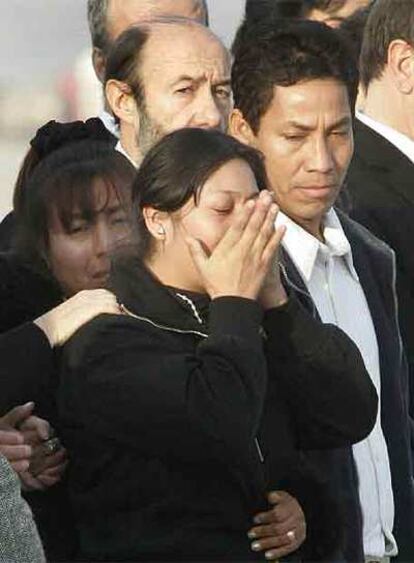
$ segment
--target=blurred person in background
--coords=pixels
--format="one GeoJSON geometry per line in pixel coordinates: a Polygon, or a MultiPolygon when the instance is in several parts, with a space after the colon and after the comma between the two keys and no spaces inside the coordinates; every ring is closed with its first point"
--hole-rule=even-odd
{"type": "Polygon", "coordinates": [[[285,20],[278,25],[266,22],[244,24],[235,40],[232,82],[235,105],[229,130],[239,139],[263,152],[270,184],[280,210],[277,223],[288,227],[282,243],[282,257],[286,272],[303,303],[324,323],[331,323],[343,329],[359,348],[370,376],[381,399],[377,420],[370,436],[352,447],[325,453],[316,451],[312,458],[331,486],[332,492],[346,510],[346,535],[343,555],[346,562],[388,560],[397,556],[404,562],[414,560],[414,497],[411,449],[411,421],[408,411],[408,375],[399,331],[395,282],[394,252],[363,227],[334,209],[335,202],[345,178],[353,150],[353,106],[357,90],[358,78],[345,45],[337,32],[318,22],[285,20]]]}
{"type": "Polygon", "coordinates": [[[352,15],[358,10],[365,7],[370,4],[373,0],[304,0],[304,18],[322,22],[331,27],[339,27],[341,23],[352,15]]]}
{"type": "Polygon", "coordinates": [[[347,192],[350,197],[351,215],[392,247],[396,253],[397,277],[397,290],[399,301],[399,314],[402,336],[406,349],[410,371],[411,404],[414,398],[414,254],[411,247],[414,236],[414,4],[411,0],[378,0],[373,6],[365,29],[360,64],[361,79],[365,97],[363,110],[356,113],[355,132],[355,151],[347,178],[347,192]]]}
{"type": "Polygon", "coordinates": [[[299,18],[304,16],[305,10],[304,0],[246,0],[245,11],[245,18],[250,20],[254,19],[255,20],[265,19],[270,17],[283,18],[299,18]]]}
{"type": "Polygon", "coordinates": [[[160,18],[147,23],[135,26],[122,34],[115,44],[107,60],[105,89],[107,98],[112,111],[119,121],[121,138],[117,148],[131,160],[138,167],[146,153],[164,134],[185,127],[195,127],[225,130],[232,105],[230,81],[230,55],[224,45],[208,28],[190,20],[181,18],[160,18]]]}
{"type": "Polygon", "coordinates": [[[1,404],[3,413],[20,403],[19,412],[14,409],[2,418],[1,449],[15,463],[22,462],[18,468],[24,486],[32,491],[27,497],[35,514],[47,554],[52,560],[65,560],[71,557],[75,544],[69,509],[61,510],[65,503],[65,486],[62,482],[45,492],[41,490],[59,481],[64,468],[64,452],[59,452],[59,443],[54,435],[54,389],[57,383],[55,350],[80,326],[98,313],[119,311],[114,297],[103,290],[109,271],[109,255],[114,246],[124,241],[129,233],[129,187],[135,175],[135,170],[124,157],[107,144],[88,141],[76,142],[80,138],[89,139],[83,125],[61,125],[54,123],[42,128],[35,137],[21,173],[22,183],[16,191],[18,238],[13,252],[0,255],[0,331],[0,347],[3,359],[1,404]],[[35,401],[37,417],[32,417],[33,405],[22,405],[27,401],[35,401]],[[93,294],[77,293],[83,289],[96,290],[93,294]],[[24,344],[26,353],[18,355],[24,344]],[[37,460],[38,454],[48,459],[37,460]]]}

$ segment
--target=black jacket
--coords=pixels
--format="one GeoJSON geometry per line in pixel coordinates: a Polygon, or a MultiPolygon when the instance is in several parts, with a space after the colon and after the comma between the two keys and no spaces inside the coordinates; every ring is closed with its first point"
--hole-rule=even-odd
{"type": "MultiPolygon", "coordinates": [[[[254,301],[224,297],[211,302],[208,323],[199,324],[189,306],[137,264],[118,268],[114,283],[117,296],[131,314],[124,316],[102,315],[81,329],[66,346],[59,395],[60,429],[71,455],[70,490],[78,524],[82,555],[92,559],[167,560],[245,560],[258,558],[250,549],[246,534],[256,511],[265,508],[265,491],[289,481],[291,458],[298,447],[333,447],[358,441],[370,431],[375,420],[376,395],[355,345],[339,330],[314,321],[294,299],[282,308],[265,314],[263,326],[267,334],[266,356],[259,330],[263,314],[254,301]],[[332,365],[332,356],[339,360],[332,365]]],[[[326,552],[325,538],[318,537],[319,547],[326,552]]]]}
{"type": "MultiPolygon", "coordinates": [[[[395,293],[395,263],[393,253],[386,244],[377,239],[362,226],[338,212],[345,233],[351,245],[354,264],[367,300],[374,325],[379,346],[381,387],[381,423],[388,449],[390,463],[395,506],[394,531],[399,548],[398,560],[404,563],[414,561],[414,495],[410,441],[412,429],[408,411],[408,373],[399,332],[395,293]]],[[[340,501],[345,510],[346,532],[344,551],[345,561],[352,563],[364,561],[362,541],[362,517],[359,503],[357,474],[350,447],[332,451],[311,452],[308,456],[319,470],[319,474],[330,486],[330,490],[340,501]]],[[[304,283],[289,255],[284,251],[284,260],[287,276],[298,297],[304,306],[318,318],[316,308],[304,283]]]]}
{"type": "MultiPolygon", "coordinates": [[[[16,257],[10,254],[0,254],[0,374],[1,382],[0,405],[0,414],[3,414],[11,408],[29,401],[35,401],[35,414],[56,425],[54,402],[55,392],[58,381],[58,373],[56,357],[44,333],[31,321],[60,303],[62,299],[61,293],[54,282],[41,276],[25,265],[16,257]]],[[[43,492],[24,493],[33,512],[48,559],[54,561],[70,561],[76,549],[76,537],[66,491],[65,482],[43,492]]]]}
{"type": "Polygon", "coordinates": [[[401,330],[410,370],[411,392],[411,404],[414,400],[414,254],[413,250],[414,232],[414,164],[398,149],[394,145],[358,120],[355,122],[355,150],[347,178],[347,187],[350,203],[350,215],[390,246],[396,253],[397,292],[399,304],[399,316],[401,330]]]}

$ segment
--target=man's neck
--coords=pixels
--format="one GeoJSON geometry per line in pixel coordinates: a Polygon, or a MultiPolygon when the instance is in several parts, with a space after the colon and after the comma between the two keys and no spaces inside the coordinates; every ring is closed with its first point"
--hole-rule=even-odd
{"type": "Polygon", "coordinates": [[[131,160],[134,161],[137,167],[141,165],[143,158],[135,139],[135,133],[133,127],[126,126],[121,123],[120,136],[120,142],[123,149],[128,155],[131,160]]]}
{"type": "Polygon", "coordinates": [[[402,94],[394,88],[388,87],[386,81],[376,80],[369,86],[364,105],[363,113],[374,120],[385,125],[406,136],[414,141],[414,117],[411,96],[402,94]],[[392,99],[392,103],[389,103],[390,99],[392,99]]]}

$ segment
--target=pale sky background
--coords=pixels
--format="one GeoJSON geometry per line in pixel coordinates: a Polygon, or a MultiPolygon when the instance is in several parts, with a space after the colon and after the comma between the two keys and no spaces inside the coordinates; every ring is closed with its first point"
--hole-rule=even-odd
{"type": "MultiPolygon", "coordinates": [[[[19,80],[23,79],[37,81],[71,63],[82,48],[90,44],[86,18],[86,0],[2,0],[0,23],[0,51],[3,55],[0,59],[0,81],[12,79],[19,80]]],[[[212,29],[229,45],[243,13],[244,0],[208,0],[212,29]]]]}
{"type": "MultiPolygon", "coordinates": [[[[58,76],[72,68],[79,54],[91,47],[86,18],[86,0],[1,0],[0,33],[0,112],[0,164],[0,220],[11,208],[13,184],[24,155],[28,148],[28,143],[37,128],[49,120],[61,117],[55,113],[58,111],[49,98],[54,96],[54,88],[58,76]],[[31,121],[29,127],[23,117],[23,110],[30,114],[31,121]],[[45,93],[33,95],[32,90],[38,90],[40,84],[45,89],[45,93]],[[8,94],[11,86],[14,94],[8,94]],[[14,123],[10,129],[10,120],[14,123]]],[[[229,46],[243,14],[245,0],[207,0],[209,6],[211,27],[223,40],[229,46]]]]}

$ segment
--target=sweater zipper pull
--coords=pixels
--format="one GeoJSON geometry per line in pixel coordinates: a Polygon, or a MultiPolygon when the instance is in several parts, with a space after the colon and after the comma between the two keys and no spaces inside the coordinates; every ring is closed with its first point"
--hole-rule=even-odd
{"type": "Polygon", "coordinates": [[[265,461],[264,455],[263,454],[257,437],[256,436],[254,440],[260,461],[263,464],[265,461]]]}

